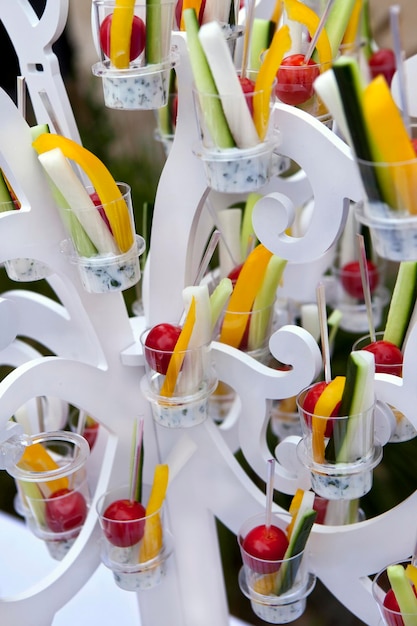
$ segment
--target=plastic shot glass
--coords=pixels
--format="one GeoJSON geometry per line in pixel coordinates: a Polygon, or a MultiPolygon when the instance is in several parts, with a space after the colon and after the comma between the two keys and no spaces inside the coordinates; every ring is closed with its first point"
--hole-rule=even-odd
{"type": "MultiPolygon", "coordinates": [[[[372,593],[378,607],[382,620],[381,624],[388,626],[403,626],[403,624],[410,624],[417,620],[417,607],[415,612],[405,614],[398,610],[398,605],[393,596],[394,593],[392,589],[389,573],[393,568],[397,569],[397,573],[403,571],[407,578],[407,567],[411,567],[411,560],[407,561],[391,564],[380,571],[375,577],[372,582],[372,593]]],[[[408,580],[411,593],[412,584],[411,580],[408,580]]]]}

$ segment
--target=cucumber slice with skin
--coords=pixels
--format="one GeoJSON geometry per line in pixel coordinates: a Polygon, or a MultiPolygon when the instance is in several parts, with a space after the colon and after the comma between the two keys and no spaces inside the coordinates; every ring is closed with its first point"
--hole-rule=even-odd
{"type": "Polygon", "coordinates": [[[358,350],[350,353],[348,358],[346,372],[346,380],[338,416],[347,416],[348,419],[339,420],[335,419],[333,423],[333,432],[325,451],[325,457],[327,461],[338,463],[353,462],[364,456],[364,448],[368,448],[368,442],[363,440],[367,429],[362,428],[362,422],[365,418],[361,414],[369,410],[373,405],[375,401],[374,387],[375,367],[374,355],[366,350],[358,350]]]}
{"type": "Polygon", "coordinates": [[[292,530],[288,546],[283,558],[283,562],[278,572],[277,583],[275,592],[278,596],[288,591],[293,586],[302,558],[298,559],[292,558],[303,552],[307,542],[313,525],[317,515],[317,513],[313,508],[315,493],[311,491],[306,491],[303,496],[298,512],[296,514],[295,522],[292,530]]]}
{"type": "Polygon", "coordinates": [[[6,182],[2,171],[0,169],[0,212],[10,211],[15,209],[15,205],[6,182]]]}
{"type": "MultiPolygon", "coordinates": [[[[199,28],[198,20],[194,9],[186,9],[183,14],[187,37],[187,43],[192,71],[196,88],[201,99],[201,94],[205,94],[218,95],[218,93],[214,79],[198,36],[199,28]]],[[[214,143],[219,148],[230,148],[236,145],[230,130],[222,108],[221,102],[218,97],[210,97],[201,101],[201,106],[204,112],[205,123],[210,133],[214,143]]]]}
{"type": "MultiPolygon", "coordinates": [[[[352,57],[342,56],[335,61],[332,67],[340,93],[345,117],[353,149],[357,157],[362,160],[370,162],[374,161],[372,146],[369,137],[363,113],[363,94],[364,86],[360,70],[357,61],[352,57]]],[[[369,198],[382,198],[383,196],[381,188],[376,175],[372,168],[367,167],[361,170],[362,181],[369,198]]]]}
{"type": "Polygon", "coordinates": [[[394,344],[401,350],[403,349],[405,340],[415,306],[417,295],[417,261],[402,261],[399,266],[396,280],[388,312],[386,324],[383,339],[394,344]]]}
{"type": "Polygon", "coordinates": [[[262,63],[261,58],[263,52],[268,49],[277,25],[273,21],[259,18],[255,18],[253,22],[250,48],[249,63],[249,69],[256,71],[259,70],[261,63],[262,63]]]}

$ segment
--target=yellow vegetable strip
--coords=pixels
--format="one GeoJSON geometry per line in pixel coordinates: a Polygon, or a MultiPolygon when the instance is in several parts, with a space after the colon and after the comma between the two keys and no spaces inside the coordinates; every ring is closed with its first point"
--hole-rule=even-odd
{"type": "Polygon", "coordinates": [[[289,512],[291,516],[291,520],[288,525],[286,531],[287,536],[288,540],[290,540],[293,528],[295,524],[295,521],[303,499],[304,489],[298,488],[295,493],[290,503],[289,512]]]}
{"type": "Polygon", "coordinates": [[[286,51],[291,48],[291,40],[289,28],[286,24],[276,31],[274,35],[270,46],[265,55],[265,58],[260,68],[256,79],[253,100],[253,118],[256,129],[261,140],[264,140],[268,126],[270,111],[270,95],[277,72],[286,51]]]}
{"type": "Polygon", "coordinates": [[[174,392],[179,372],[180,372],[188,345],[193,331],[196,319],[196,302],[193,296],[187,313],[183,327],[177,341],[169,362],[164,382],[161,388],[160,393],[162,396],[171,397],[174,392]]]}
{"type": "MultiPolygon", "coordinates": [[[[33,443],[25,448],[22,456],[18,463],[17,462],[18,467],[26,471],[37,473],[59,470],[59,466],[53,459],[41,443],[33,443]]],[[[50,492],[53,493],[58,490],[68,488],[68,477],[61,477],[63,478],[52,479],[44,483],[50,492]]]]}
{"type": "Polygon", "coordinates": [[[198,18],[200,13],[201,8],[202,0],[183,0],[181,15],[180,29],[181,31],[185,31],[185,24],[183,16],[183,14],[186,9],[193,8],[198,18]]]}
{"type": "Polygon", "coordinates": [[[220,334],[220,342],[230,345],[237,348],[239,347],[244,334],[249,315],[256,296],[261,286],[268,263],[273,254],[260,243],[248,256],[239,274],[224,317],[220,334]]]}
{"type": "Polygon", "coordinates": [[[275,3],[272,14],[271,13],[270,21],[275,23],[277,25],[281,17],[283,8],[283,0],[275,0],[275,3]]]}
{"type": "Polygon", "coordinates": [[[371,151],[375,162],[394,164],[398,163],[403,164],[390,168],[377,168],[377,175],[384,198],[393,209],[405,210],[413,214],[417,214],[417,158],[399,110],[384,78],[381,74],[366,86],[363,93],[363,113],[370,140],[371,151]]]}
{"type": "Polygon", "coordinates": [[[363,4],[363,0],[356,0],[347,26],[343,37],[342,42],[343,46],[347,46],[350,52],[350,47],[353,47],[358,37],[359,33],[359,27],[363,4]]]}
{"type": "Polygon", "coordinates": [[[144,535],[140,545],[139,554],[139,562],[146,562],[156,557],[162,548],[163,542],[163,534],[161,520],[159,513],[165,498],[168,485],[169,473],[168,465],[164,464],[160,464],[155,467],[153,483],[148,503],[146,509],[146,521],[144,535]]]}
{"type": "Polygon", "coordinates": [[[110,60],[113,66],[119,69],[125,69],[129,67],[130,59],[130,46],[135,0],[116,0],[110,28],[110,60]]]}
{"type": "Polygon", "coordinates": [[[102,161],[91,152],[76,142],[63,136],[50,133],[43,133],[32,144],[38,154],[57,148],[61,149],[65,157],[74,161],[84,170],[100,199],[110,224],[113,235],[122,253],[128,252],[134,243],[133,232],[129,210],[113,177],[102,161]]]}
{"type": "Polygon", "coordinates": [[[341,400],[345,384],[345,376],[336,376],[325,388],[318,399],[314,408],[314,413],[312,417],[312,450],[313,458],[316,463],[324,463],[325,457],[325,434],[327,423],[326,417],[330,417],[338,404],[341,400]]]}
{"type": "MultiPolygon", "coordinates": [[[[289,19],[303,24],[307,29],[312,39],[320,23],[320,19],[313,9],[298,0],[284,0],[284,6],[289,19]]],[[[321,31],[316,44],[316,48],[320,65],[324,64],[324,69],[329,69],[332,61],[332,54],[331,45],[327,34],[324,27],[321,31]]]]}

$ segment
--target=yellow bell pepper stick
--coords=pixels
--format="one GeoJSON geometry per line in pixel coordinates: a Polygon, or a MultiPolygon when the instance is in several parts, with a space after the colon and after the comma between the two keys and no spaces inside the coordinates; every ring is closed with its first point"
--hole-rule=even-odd
{"type": "Polygon", "coordinates": [[[344,376],[336,376],[325,388],[318,399],[314,408],[314,414],[312,417],[312,448],[313,460],[317,463],[324,463],[325,457],[325,434],[327,423],[326,417],[330,417],[338,404],[341,400],[346,380],[344,376]]]}
{"type": "Polygon", "coordinates": [[[290,540],[293,529],[295,524],[296,518],[302,502],[304,494],[304,490],[299,488],[298,488],[295,493],[290,503],[289,512],[291,516],[291,520],[287,526],[286,533],[288,540],[290,540]]]}
{"type": "Polygon", "coordinates": [[[283,8],[283,0],[275,0],[275,4],[270,18],[270,21],[277,25],[281,17],[282,12],[283,8]]]}
{"type": "MultiPolygon", "coordinates": [[[[284,6],[289,19],[302,24],[306,27],[312,39],[318,27],[320,20],[319,16],[315,12],[315,11],[303,3],[299,0],[284,0],[284,6]]],[[[318,55],[319,63],[324,65],[324,69],[329,69],[332,61],[332,54],[331,45],[325,29],[324,27],[321,31],[316,44],[316,48],[318,55]]]]}
{"type": "Polygon", "coordinates": [[[370,140],[370,146],[374,161],[382,163],[401,164],[391,168],[377,168],[377,177],[380,184],[384,200],[394,209],[405,210],[412,214],[417,214],[417,166],[416,155],[397,105],[383,76],[377,77],[366,86],[363,93],[363,113],[370,140]]]}
{"type": "Polygon", "coordinates": [[[258,244],[252,251],[247,258],[242,267],[225,313],[220,334],[220,341],[239,349],[245,330],[246,326],[255,298],[258,293],[262,283],[266,269],[272,254],[263,244],[258,244]]]}
{"type": "Polygon", "coordinates": [[[346,51],[350,52],[353,48],[357,39],[359,32],[359,28],[363,4],[363,0],[356,0],[347,26],[342,40],[342,44],[345,48],[343,52],[345,53],[346,51]]]}
{"type": "Polygon", "coordinates": [[[76,142],[63,136],[50,133],[43,133],[32,144],[35,150],[40,154],[55,148],[60,148],[66,157],[76,162],[85,172],[98,195],[110,224],[112,232],[116,242],[122,253],[128,252],[134,243],[133,232],[129,210],[113,177],[102,161],[91,152],[76,142]]]}
{"type": "Polygon", "coordinates": [[[289,28],[286,24],[275,32],[269,48],[266,53],[265,58],[260,68],[256,79],[253,100],[253,118],[256,129],[261,140],[264,140],[268,126],[270,111],[270,93],[279,67],[286,51],[291,48],[291,40],[289,28]]]}
{"type": "Polygon", "coordinates": [[[180,372],[185,355],[193,330],[196,318],[196,306],[195,299],[193,296],[187,313],[183,327],[177,341],[169,362],[164,382],[161,388],[160,393],[162,396],[171,397],[174,392],[179,372],[180,372]]]}
{"type": "Polygon", "coordinates": [[[168,485],[169,473],[168,465],[164,464],[160,464],[155,467],[153,483],[148,503],[146,509],[146,520],[144,534],[139,550],[139,562],[146,562],[156,557],[162,548],[163,542],[163,534],[161,520],[159,512],[161,508],[165,498],[168,485]]]}
{"type": "MultiPolygon", "coordinates": [[[[56,470],[59,470],[59,466],[53,459],[41,443],[34,443],[25,447],[23,454],[17,465],[23,470],[35,473],[48,472],[56,470]]],[[[44,483],[51,494],[61,489],[69,488],[68,477],[64,477],[53,479],[44,483]]],[[[45,496],[50,494],[42,494],[45,496]]]]}
{"type": "Polygon", "coordinates": [[[130,46],[135,0],[116,0],[110,28],[110,60],[113,66],[119,69],[125,69],[129,67],[130,59],[130,46]]]}
{"type": "Polygon", "coordinates": [[[184,31],[186,30],[185,26],[185,22],[183,16],[185,10],[193,8],[198,18],[200,13],[201,8],[202,0],[183,0],[183,3],[181,13],[180,31],[184,31]]]}

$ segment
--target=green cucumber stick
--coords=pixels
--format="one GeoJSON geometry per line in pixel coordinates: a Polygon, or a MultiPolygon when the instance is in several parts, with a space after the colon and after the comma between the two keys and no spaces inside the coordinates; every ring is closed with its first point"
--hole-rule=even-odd
{"type": "Polygon", "coordinates": [[[403,349],[405,340],[415,306],[417,295],[417,261],[402,261],[399,265],[397,276],[391,298],[383,339],[394,344],[401,350],[403,349]]]}
{"type": "Polygon", "coordinates": [[[165,136],[170,136],[174,134],[175,128],[175,121],[173,117],[174,110],[173,112],[175,97],[177,93],[176,82],[176,74],[173,68],[170,71],[168,94],[168,101],[166,105],[157,110],[160,131],[165,136]]]}
{"type": "Polygon", "coordinates": [[[241,258],[245,260],[252,242],[256,246],[256,240],[252,222],[253,209],[258,200],[262,198],[261,194],[254,192],[248,194],[244,208],[240,235],[241,243],[241,258]]]}
{"type": "Polygon", "coordinates": [[[258,71],[262,63],[261,56],[269,47],[276,27],[275,23],[270,20],[259,18],[255,18],[253,22],[249,58],[249,69],[253,71],[258,71]]]}
{"type": "Polygon", "coordinates": [[[252,312],[250,319],[248,342],[248,349],[251,351],[259,348],[265,344],[271,313],[271,308],[274,304],[277,290],[288,261],[275,255],[272,255],[267,265],[262,283],[253,303],[252,312]]]}
{"type": "Polygon", "coordinates": [[[393,592],[398,603],[403,621],[405,626],[417,626],[417,599],[414,593],[411,583],[407,577],[403,565],[398,564],[388,566],[387,573],[393,592]]]}
{"type": "Polygon", "coordinates": [[[231,133],[225,117],[214,79],[205,54],[198,36],[199,29],[199,25],[196,13],[192,7],[183,12],[190,61],[196,89],[199,95],[200,104],[204,116],[204,120],[214,143],[219,148],[226,148],[235,147],[235,142],[231,133]]]}

